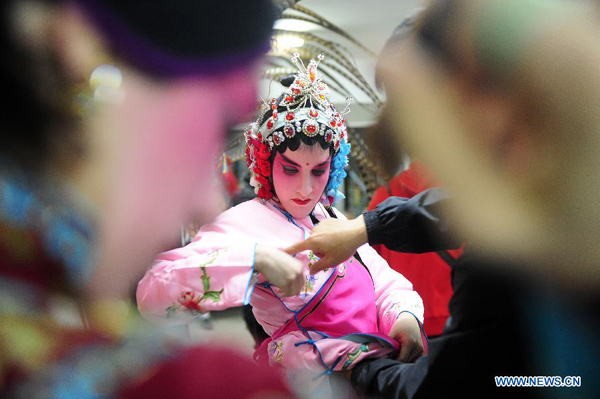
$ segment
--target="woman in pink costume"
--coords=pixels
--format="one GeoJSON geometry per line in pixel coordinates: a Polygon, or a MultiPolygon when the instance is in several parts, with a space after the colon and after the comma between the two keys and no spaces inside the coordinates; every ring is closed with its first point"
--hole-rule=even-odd
{"type": "Polygon", "coordinates": [[[270,336],[255,353],[255,359],[292,370],[305,370],[324,375],[349,370],[359,361],[371,357],[399,357],[411,362],[423,352],[420,325],[423,319],[423,303],[409,281],[395,271],[368,245],[361,246],[355,255],[336,267],[313,275],[309,270],[318,257],[309,251],[290,255],[280,250],[308,236],[316,224],[327,218],[345,218],[331,204],[340,194],[337,189],[346,175],[345,168],[350,148],[343,116],[327,98],[327,87],[317,75],[318,61],[312,60],[306,68],[295,54],[292,60],[299,69],[299,73],[282,80],[287,89],[281,96],[270,101],[257,121],[246,128],[246,160],[252,174],[251,183],[259,197],[223,212],[212,224],[204,226],[189,245],[160,254],[137,287],[138,308],[147,318],[176,324],[190,321],[203,312],[250,304],[258,321],[270,336]]]}

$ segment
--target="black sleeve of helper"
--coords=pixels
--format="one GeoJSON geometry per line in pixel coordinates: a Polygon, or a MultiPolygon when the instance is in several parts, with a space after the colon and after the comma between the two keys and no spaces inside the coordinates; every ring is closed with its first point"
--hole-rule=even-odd
{"type": "Polygon", "coordinates": [[[442,188],[434,188],[422,192],[409,199],[398,197],[391,197],[382,202],[374,210],[363,213],[367,231],[368,241],[370,245],[382,244],[390,250],[409,253],[419,253],[432,252],[459,248],[462,244],[453,237],[449,230],[449,221],[440,215],[440,206],[450,198],[442,188]]]}

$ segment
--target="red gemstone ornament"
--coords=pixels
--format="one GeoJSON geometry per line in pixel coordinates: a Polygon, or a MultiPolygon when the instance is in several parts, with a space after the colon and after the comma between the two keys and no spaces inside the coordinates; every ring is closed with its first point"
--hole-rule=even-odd
{"type": "Polygon", "coordinates": [[[319,128],[318,123],[314,120],[310,119],[306,119],[303,123],[302,129],[305,135],[309,137],[313,137],[317,135],[318,134],[319,128]]]}
{"type": "Polygon", "coordinates": [[[272,119],[269,119],[267,123],[267,128],[270,130],[272,130],[274,125],[274,123],[272,119]]]}
{"type": "Polygon", "coordinates": [[[276,119],[278,118],[278,113],[277,111],[273,111],[272,116],[275,120],[276,119]]]}
{"type": "Polygon", "coordinates": [[[330,122],[331,127],[336,127],[336,120],[334,119],[333,118],[330,122]]]}
{"type": "Polygon", "coordinates": [[[275,132],[273,135],[273,141],[275,145],[279,146],[284,139],[281,133],[282,132],[275,132]]]}
{"type": "Polygon", "coordinates": [[[284,129],[284,133],[288,138],[292,138],[295,134],[295,130],[294,127],[290,126],[286,126],[284,129]]]}
{"type": "Polygon", "coordinates": [[[293,121],[295,118],[295,113],[293,112],[288,112],[286,115],[286,120],[291,121],[293,121]]]}
{"type": "Polygon", "coordinates": [[[285,97],[285,101],[289,103],[293,102],[293,96],[289,95],[285,97]]]}
{"type": "Polygon", "coordinates": [[[261,141],[263,140],[263,137],[261,133],[259,131],[257,138],[258,136],[258,140],[261,141]]]}
{"type": "Polygon", "coordinates": [[[318,112],[316,110],[312,109],[309,111],[309,115],[313,118],[316,118],[318,116],[318,112]]]}
{"type": "Polygon", "coordinates": [[[291,90],[294,95],[296,95],[300,94],[301,90],[298,88],[292,88],[291,90]]]}

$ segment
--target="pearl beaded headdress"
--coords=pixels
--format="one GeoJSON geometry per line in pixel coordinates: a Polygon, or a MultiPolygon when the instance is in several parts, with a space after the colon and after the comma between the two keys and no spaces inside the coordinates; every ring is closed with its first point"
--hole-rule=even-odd
{"type": "MultiPolygon", "coordinates": [[[[279,98],[271,98],[258,120],[248,125],[245,132],[247,165],[252,174],[251,184],[255,187],[259,197],[267,199],[272,198],[271,185],[268,179],[270,175],[270,164],[267,164],[272,151],[287,139],[292,139],[298,134],[303,134],[308,137],[322,136],[325,142],[332,145],[334,157],[338,154],[342,145],[350,146],[347,142],[347,131],[344,116],[348,111],[348,107],[352,99],[347,99],[345,109],[340,113],[327,97],[329,90],[318,74],[318,64],[325,57],[321,54],[305,67],[297,52],[290,59],[298,69],[293,82],[279,98]],[[263,122],[264,114],[270,109],[271,115],[263,122]]],[[[344,156],[343,168],[347,163],[347,150],[344,156]]]]}

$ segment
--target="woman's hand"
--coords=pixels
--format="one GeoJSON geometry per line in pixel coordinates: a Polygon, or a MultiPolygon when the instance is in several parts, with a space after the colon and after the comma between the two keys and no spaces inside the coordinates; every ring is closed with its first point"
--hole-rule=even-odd
{"type": "Polygon", "coordinates": [[[304,285],[305,279],[303,273],[303,266],[301,262],[288,254],[278,249],[260,245],[256,246],[255,270],[265,276],[268,281],[279,288],[283,296],[293,296],[298,294],[304,285]]]}
{"type": "Polygon", "coordinates": [[[401,313],[392,328],[389,335],[401,344],[401,349],[397,360],[406,363],[411,363],[415,361],[424,354],[424,347],[422,339],[421,330],[416,318],[411,313],[401,313]]]}
{"type": "Polygon", "coordinates": [[[312,266],[310,270],[311,274],[333,267],[345,261],[353,255],[359,247],[367,242],[367,233],[363,215],[353,220],[329,219],[321,221],[313,230],[310,237],[283,250],[289,254],[293,254],[306,250],[312,250],[315,255],[322,258],[312,266]]]}

